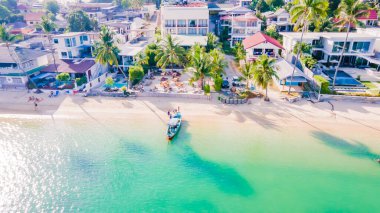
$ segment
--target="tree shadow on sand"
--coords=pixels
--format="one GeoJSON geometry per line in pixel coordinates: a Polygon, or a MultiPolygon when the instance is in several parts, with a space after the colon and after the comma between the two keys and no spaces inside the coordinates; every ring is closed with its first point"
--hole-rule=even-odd
{"type": "Polygon", "coordinates": [[[249,182],[234,169],[226,165],[204,159],[197,153],[193,149],[190,144],[191,138],[191,134],[187,130],[187,123],[183,122],[179,135],[171,142],[168,149],[170,154],[176,158],[178,158],[180,163],[187,167],[191,168],[195,175],[204,175],[217,185],[220,190],[226,193],[235,194],[243,196],[248,196],[253,195],[254,191],[249,182]]]}
{"type": "Polygon", "coordinates": [[[355,143],[350,143],[349,141],[342,139],[325,132],[319,131],[316,131],[312,132],[313,137],[314,137],[318,139],[323,143],[328,146],[338,150],[344,154],[354,157],[359,158],[364,158],[372,160],[377,159],[380,157],[380,155],[372,152],[371,151],[367,146],[357,141],[352,141],[355,143]]]}

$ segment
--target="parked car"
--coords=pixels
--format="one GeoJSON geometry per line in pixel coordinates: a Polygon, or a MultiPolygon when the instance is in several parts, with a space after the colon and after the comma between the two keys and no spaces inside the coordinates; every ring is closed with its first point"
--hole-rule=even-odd
{"type": "Polygon", "coordinates": [[[228,89],[230,87],[229,82],[229,81],[225,79],[224,81],[223,79],[222,86],[223,89],[228,89]]]}

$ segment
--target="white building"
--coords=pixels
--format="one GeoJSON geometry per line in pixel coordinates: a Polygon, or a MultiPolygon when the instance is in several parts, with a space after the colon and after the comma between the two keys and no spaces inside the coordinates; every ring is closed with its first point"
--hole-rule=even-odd
{"type": "Polygon", "coordinates": [[[275,57],[275,58],[279,57],[279,50],[280,50],[284,49],[280,43],[275,39],[261,32],[258,32],[252,36],[245,38],[242,43],[246,52],[246,54],[247,60],[252,61],[254,60],[261,55],[265,54],[271,57],[275,57]]]}
{"type": "Polygon", "coordinates": [[[11,47],[12,55],[14,57],[11,57],[6,47],[0,47],[0,88],[6,89],[25,88],[29,78],[25,75],[31,76],[37,73],[45,66],[49,63],[49,53],[43,51],[16,47],[11,47]],[[15,63],[16,59],[19,63],[15,63]]]}
{"type": "Polygon", "coordinates": [[[290,15],[285,9],[281,8],[276,11],[275,12],[271,11],[266,12],[262,14],[265,18],[266,16],[266,22],[267,26],[271,25],[275,25],[278,32],[287,32],[292,31],[293,27],[293,23],[292,25],[290,18],[290,15]]]}
{"type": "Polygon", "coordinates": [[[135,39],[123,44],[118,44],[118,47],[120,50],[119,54],[118,54],[121,58],[121,64],[119,64],[119,68],[120,66],[124,71],[128,71],[129,67],[134,66],[137,59],[138,54],[145,50],[145,49],[150,42],[145,38],[138,38],[140,39],[135,39]]]}
{"type": "Polygon", "coordinates": [[[161,22],[161,31],[162,35],[170,34],[181,35],[198,35],[205,36],[209,31],[209,12],[207,4],[202,2],[193,2],[195,3],[182,4],[178,4],[174,5],[172,4],[162,5],[161,10],[160,18],[161,22]]]}
{"type": "Polygon", "coordinates": [[[220,19],[220,24],[221,28],[228,28],[228,34],[230,37],[230,43],[231,47],[237,42],[241,41],[250,36],[255,34],[256,33],[261,31],[262,20],[261,20],[255,16],[252,12],[241,15],[236,15],[238,16],[231,14],[232,15],[222,16],[220,19]]]}
{"type": "Polygon", "coordinates": [[[87,56],[91,57],[91,48],[92,44],[90,38],[87,33],[83,32],[72,32],[70,33],[66,33],[54,36],[53,39],[53,44],[60,59],[82,58],[86,57],[87,56]]]}
{"type": "MultiPolygon", "coordinates": [[[[313,57],[323,64],[336,64],[339,60],[345,39],[346,33],[326,32],[320,32],[316,33],[313,32],[309,33],[304,33],[303,42],[313,45],[312,52],[313,57]]],[[[375,55],[375,43],[377,39],[376,36],[364,33],[349,33],[348,42],[344,52],[341,66],[350,66],[348,67],[364,65],[368,63],[367,58],[375,55]]],[[[282,32],[283,38],[283,45],[285,49],[283,53],[284,58],[288,61],[294,61],[294,55],[292,52],[295,44],[301,40],[301,33],[295,32],[282,32]]]]}

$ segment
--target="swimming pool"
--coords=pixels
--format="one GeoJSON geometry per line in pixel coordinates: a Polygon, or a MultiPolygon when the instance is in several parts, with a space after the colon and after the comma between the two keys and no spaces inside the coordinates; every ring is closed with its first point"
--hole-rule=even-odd
{"type": "MultiPolygon", "coordinates": [[[[351,76],[345,72],[341,70],[338,70],[335,83],[336,86],[356,86],[354,87],[364,86],[359,81],[355,79],[351,76]]],[[[329,77],[329,81],[332,85],[335,72],[335,70],[324,70],[323,73],[329,77]]]]}
{"type": "MultiPolygon", "coordinates": [[[[128,84],[126,83],[114,83],[111,87],[111,88],[118,87],[116,88],[121,88],[125,86],[126,87],[128,87],[128,84]]],[[[103,89],[104,88],[110,87],[107,85],[103,85],[103,89]]]]}

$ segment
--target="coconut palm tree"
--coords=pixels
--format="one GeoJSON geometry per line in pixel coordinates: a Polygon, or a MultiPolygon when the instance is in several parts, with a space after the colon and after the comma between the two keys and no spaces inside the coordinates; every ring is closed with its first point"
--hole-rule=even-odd
{"type": "Polygon", "coordinates": [[[155,60],[156,54],[157,56],[157,51],[158,47],[156,43],[150,43],[144,51],[137,55],[136,64],[142,66],[146,65],[151,72],[152,68],[157,66],[157,62],[155,60]]]}
{"type": "Polygon", "coordinates": [[[264,101],[269,101],[268,94],[268,89],[267,89],[269,84],[272,80],[274,78],[278,79],[277,73],[276,71],[277,67],[273,64],[277,61],[275,59],[268,56],[264,54],[257,58],[252,69],[254,70],[253,73],[253,78],[256,84],[262,88],[266,90],[265,97],[264,101]]]}
{"type": "Polygon", "coordinates": [[[244,79],[246,80],[246,88],[248,91],[249,87],[249,84],[252,78],[253,78],[254,70],[254,65],[253,63],[249,61],[245,61],[245,62],[240,68],[240,70],[244,79]]]}
{"type": "Polygon", "coordinates": [[[5,24],[1,24],[3,25],[0,25],[0,41],[4,43],[7,48],[9,54],[13,61],[17,64],[18,68],[22,71],[23,75],[25,75],[27,78],[29,80],[27,81],[32,83],[34,87],[38,89],[36,84],[35,83],[29,76],[24,69],[21,64],[21,62],[15,50],[11,48],[11,44],[22,39],[22,37],[20,34],[16,35],[10,33],[9,31],[10,30],[6,28],[5,24]]]}
{"type": "Polygon", "coordinates": [[[211,58],[209,54],[206,53],[205,48],[200,46],[199,44],[195,44],[190,50],[188,56],[189,63],[187,69],[188,70],[192,70],[193,72],[193,76],[191,80],[196,81],[201,80],[201,87],[203,88],[204,84],[204,80],[205,76],[209,74],[212,68],[211,58]]]}
{"type": "Polygon", "coordinates": [[[337,12],[337,16],[335,17],[339,20],[336,23],[339,28],[342,29],[346,28],[346,35],[345,39],[337,66],[336,65],[333,81],[332,90],[334,91],[335,87],[335,83],[338,70],[342,60],[344,52],[345,52],[348,38],[350,31],[352,25],[359,26],[365,26],[359,21],[358,17],[368,16],[367,6],[363,3],[361,1],[353,0],[342,0],[338,7],[337,12]]]}
{"type": "Polygon", "coordinates": [[[49,44],[51,51],[52,56],[55,69],[56,72],[58,72],[56,63],[55,54],[55,48],[54,50],[51,40],[52,42],[52,38],[50,33],[54,30],[56,26],[54,22],[46,16],[43,16],[42,19],[41,24],[39,25],[47,37],[48,39],[49,44]]]}
{"type": "Polygon", "coordinates": [[[210,73],[211,75],[214,79],[218,77],[223,73],[224,73],[224,69],[227,65],[227,63],[225,60],[224,54],[219,50],[217,49],[213,49],[209,54],[210,58],[211,68],[210,73]]]}
{"type": "MultiPolygon", "coordinates": [[[[317,28],[320,24],[320,21],[327,17],[327,13],[329,2],[326,0],[296,0],[290,10],[291,20],[295,24],[294,29],[297,30],[301,28],[301,34],[300,43],[303,43],[303,38],[304,34],[308,29],[309,26],[312,22],[317,28]]],[[[297,63],[299,59],[300,55],[300,50],[296,55],[296,61],[293,68],[289,89],[288,93],[290,94],[293,79],[297,63]]]]}
{"type": "Polygon", "coordinates": [[[160,42],[158,49],[158,52],[155,58],[157,62],[157,66],[161,67],[163,69],[168,68],[166,67],[171,66],[173,72],[174,68],[174,65],[183,65],[186,60],[185,51],[185,49],[179,45],[178,41],[175,39],[169,34],[160,42]]]}
{"type": "Polygon", "coordinates": [[[240,61],[245,59],[246,55],[246,53],[243,45],[242,42],[238,42],[236,43],[235,44],[235,45],[233,49],[233,51],[235,55],[235,60],[236,62],[240,62],[240,61]]]}

